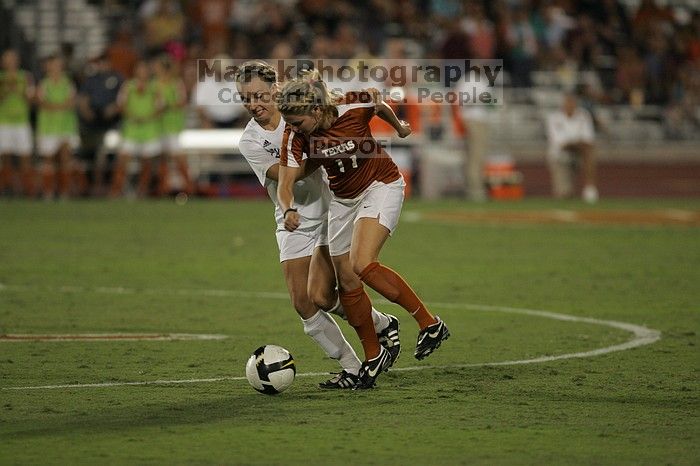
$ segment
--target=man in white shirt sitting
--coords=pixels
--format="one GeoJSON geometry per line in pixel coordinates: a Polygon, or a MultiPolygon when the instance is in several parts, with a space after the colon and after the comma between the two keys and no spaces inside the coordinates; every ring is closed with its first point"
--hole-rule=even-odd
{"type": "Polygon", "coordinates": [[[583,185],[582,198],[589,203],[595,203],[598,199],[598,193],[596,185],[596,160],[594,150],[594,140],[595,136],[592,118],[588,111],[577,106],[576,96],[568,93],[564,98],[562,108],[547,115],[546,122],[549,147],[547,157],[552,179],[553,193],[556,198],[568,198],[574,195],[573,168],[572,157],[577,157],[582,169],[583,185]]]}

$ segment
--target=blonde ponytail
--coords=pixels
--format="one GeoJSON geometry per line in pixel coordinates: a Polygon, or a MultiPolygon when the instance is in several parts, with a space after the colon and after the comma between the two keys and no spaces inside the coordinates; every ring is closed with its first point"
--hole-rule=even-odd
{"type": "Polygon", "coordinates": [[[334,92],[329,92],[325,83],[317,70],[310,70],[300,73],[300,77],[285,83],[277,97],[277,107],[283,115],[310,115],[315,108],[319,108],[321,112],[319,126],[326,130],[338,114],[336,107],[342,99],[342,95],[334,92]]]}

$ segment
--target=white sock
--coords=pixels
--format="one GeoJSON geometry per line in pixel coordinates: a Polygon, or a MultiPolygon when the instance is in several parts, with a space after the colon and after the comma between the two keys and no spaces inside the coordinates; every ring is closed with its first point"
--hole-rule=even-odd
{"type": "Polygon", "coordinates": [[[339,296],[336,303],[330,310],[326,311],[326,312],[337,315],[343,319],[343,320],[347,320],[347,316],[344,309],[342,305],[339,296]]]}
{"type": "Polygon", "coordinates": [[[338,360],[342,368],[349,373],[356,375],[358,374],[361,364],[354,350],[347,341],[341,331],[337,324],[326,312],[318,311],[315,315],[308,319],[302,319],[304,332],[316,341],[323,349],[327,355],[333,359],[338,360]]]}
{"type": "Polygon", "coordinates": [[[380,333],[383,330],[390,324],[389,318],[384,314],[378,311],[372,306],[372,317],[376,333],[380,333]]]}

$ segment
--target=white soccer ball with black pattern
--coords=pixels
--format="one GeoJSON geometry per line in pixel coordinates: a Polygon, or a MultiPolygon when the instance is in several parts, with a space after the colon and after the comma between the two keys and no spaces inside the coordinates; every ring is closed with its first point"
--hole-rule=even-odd
{"type": "Polygon", "coordinates": [[[252,387],[256,390],[262,393],[271,395],[281,393],[292,385],[296,372],[296,368],[294,360],[291,354],[285,349],[276,345],[265,345],[258,348],[249,358],[246,365],[246,377],[252,387]]]}

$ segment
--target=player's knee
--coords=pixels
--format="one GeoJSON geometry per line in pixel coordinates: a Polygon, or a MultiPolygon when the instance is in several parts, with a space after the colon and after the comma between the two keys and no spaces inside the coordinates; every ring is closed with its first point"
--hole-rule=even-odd
{"type": "Polygon", "coordinates": [[[329,291],[324,289],[314,287],[308,290],[308,294],[310,299],[316,307],[324,310],[328,310],[332,308],[335,304],[335,300],[329,291]]]}
{"type": "Polygon", "coordinates": [[[351,266],[354,273],[359,277],[365,269],[369,266],[371,262],[369,258],[357,257],[351,257],[351,266]]]}

